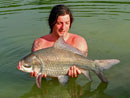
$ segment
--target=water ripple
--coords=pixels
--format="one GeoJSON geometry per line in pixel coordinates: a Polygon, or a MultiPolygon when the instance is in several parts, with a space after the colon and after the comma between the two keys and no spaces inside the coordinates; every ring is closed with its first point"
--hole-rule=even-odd
{"type": "MultiPolygon", "coordinates": [[[[110,95],[114,95],[120,98],[120,95],[129,97],[130,93],[126,93],[130,91],[128,87],[130,81],[128,73],[129,73],[129,61],[130,47],[129,42],[130,42],[129,38],[130,32],[129,34],[130,28],[129,29],[130,21],[130,0],[0,0],[0,47],[0,73],[1,77],[0,88],[1,86],[0,93],[0,98],[6,98],[10,97],[13,98],[17,98],[22,97],[27,98],[26,95],[39,96],[43,96],[44,94],[38,92],[42,90],[35,89],[36,87],[30,90],[29,86],[31,87],[34,80],[32,82],[30,77],[19,71],[16,68],[18,60],[19,60],[31,51],[32,44],[35,39],[41,36],[45,35],[49,33],[49,28],[47,22],[47,18],[50,10],[54,5],[59,4],[63,4],[68,5],[71,9],[73,13],[75,20],[73,25],[71,29],[72,32],[84,36],[88,43],[89,49],[89,57],[94,58],[92,59],[99,58],[117,58],[121,60],[121,64],[111,70],[107,71],[106,74],[109,78],[110,82],[109,87],[105,92],[110,95]],[[27,91],[25,91],[25,87],[28,87],[27,91]],[[119,79],[118,76],[122,76],[119,79]],[[16,91],[17,88],[20,91],[16,91]],[[119,93],[122,92],[122,94],[119,93]]],[[[80,93],[79,87],[75,89],[75,85],[72,87],[68,86],[70,89],[71,96],[76,98],[79,96],[73,96],[79,94],[83,94],[82,98],[90,94],[94,96],[101,95],[105,93],[98,93],[103,89],[101,88],[97,89],[93,91],[86,88],[80,87],[84,91],[80,93]],[[74,91],[76,90],[76,93],[74,91]]],[[[48,84],[47,86],[52,92],[48,92],[48,95],[52,95],[52,93],[56,93],[55,88],[56,84],[53,84],[54,88],[53,91],[51,85],[48,84]]],[[[92,89],[96,88],[97,79],[93,77],[96,81],[92,83],[92,89]]],[[[78,82],[82,84],[87,79],[81,78],[78,82]]],[[[62,89],[58,87],[59,92],[55,95],[58,95],[62,89]]],[[[47,85],[43,84],[43,87],[47,85]]],[[[88,85],[83,87],[89,87],[88,85]]],[[[58,81],[55,82],[58,83],[58,81]]],[[[45,92],[46,94],[46,88],[45,92]]],[[[45,82],[48,83],[50,82],[45,82]]]]}

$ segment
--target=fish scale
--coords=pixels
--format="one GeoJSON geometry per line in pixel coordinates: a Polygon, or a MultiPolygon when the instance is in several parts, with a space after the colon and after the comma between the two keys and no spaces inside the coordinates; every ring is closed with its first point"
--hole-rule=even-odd
{"type": "Polygon", "coordinates": [[[18,69],[22,71],[30,73],[34,72],[37,73],[36,79],[36,83],[39,88],[41,85],[41,79],[43,75],[44,74],[45,74],[50,77],[57,77],[60,83],[64,83],[68,81],[67,73],[70,68],[70,67],[74,65],[80,69],[81,73],[85,75],[90,81],[92,80],[89,73],[92,71],[97,75],[102,82],[107,82],[107,80],[103,74],[103,70],[111,68],[114,65],[119,63],[121,61],[117,59],[95,60],[93,60],[87,59],[87,57],[77,49],[73,47],[66,43],[65,42],[63,39],[63,37],[60,37],[56,42],[53,47],[51,47],[39,50],[35,52],[31,53],[25,57],[20,61],[19,61],[18,65],[18,69]]]}

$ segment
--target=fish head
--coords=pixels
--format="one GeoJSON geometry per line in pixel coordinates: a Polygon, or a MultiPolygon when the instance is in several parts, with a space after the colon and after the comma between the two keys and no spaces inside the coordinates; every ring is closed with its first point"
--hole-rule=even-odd
{"type": "Polygon", "coordinates": [[[39,59],[36,55],[32,54],[34,55],[30,55],[25,57],[21,60],[18,62],[18,64],[17,68],[22,71],[25,72],[29,73],[33,72],[37,70],[39,70],[39,66],[41,63],[39,59]]]}

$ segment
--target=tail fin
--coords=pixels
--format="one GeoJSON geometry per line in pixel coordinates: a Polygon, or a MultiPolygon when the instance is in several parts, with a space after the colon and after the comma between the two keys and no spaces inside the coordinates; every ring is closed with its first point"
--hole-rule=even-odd
{"type": "Polygon", "coordinates": [[[109,59],[107,60],[96,60],[94,61],[101,71],[105,70],[103,69],[108,69],[112,67],[114,65],[119,63],[121,61],[117,59],[109,59]]]}
{"type": "Polygon", "coordinates": [[[102,72],[104,69],[108,69],[112,67],[114,65],[119,63],[121,61],[117,59],[109,59],[107,60],[96,60],[94,61],[98,67],[100,69],[98,70],[94,70],[94,71],[100,79],[102,82],[108,82],[106,78],[105,77],[102,72]]]}

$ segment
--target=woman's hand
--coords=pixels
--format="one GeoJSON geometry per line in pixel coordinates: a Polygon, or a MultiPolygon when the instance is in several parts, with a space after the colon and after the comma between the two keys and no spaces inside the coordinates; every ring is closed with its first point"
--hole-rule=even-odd
{"type": "Polygon", "coordinates": [[[71,69],[68,71],[68,76],[75,77],[76,77],[80,74],[81,74],[80,68],[79,70],[76,66],[73,66],[69,68],[71,69]]]}
{"type": "MultiPolygon", "coordinates": [[[[71,69],[68,71],[68,76],[72,77],[76,77],[80,74],[81,74],[80,68],[79,70],[76,66],[73,66],[69,68],[71,69]]],[[[37,75],[37,73],[35,72],[33,72],[31,73],[30,74],[31,77],[36,77],[37,75]]],[[[44,73],[42,77],[45,78],[48,76],[45,74],[44,73]]]]}
{"type": "MultiPolygon", "coordinates": [[[[35,72],[31,72],[30,75],[32,77],[36,77],[37,75],[37,73],[35,72]]],[[[45,74],[43,74],[42,77],[45,78],[48,76],[45,74]]]]}

